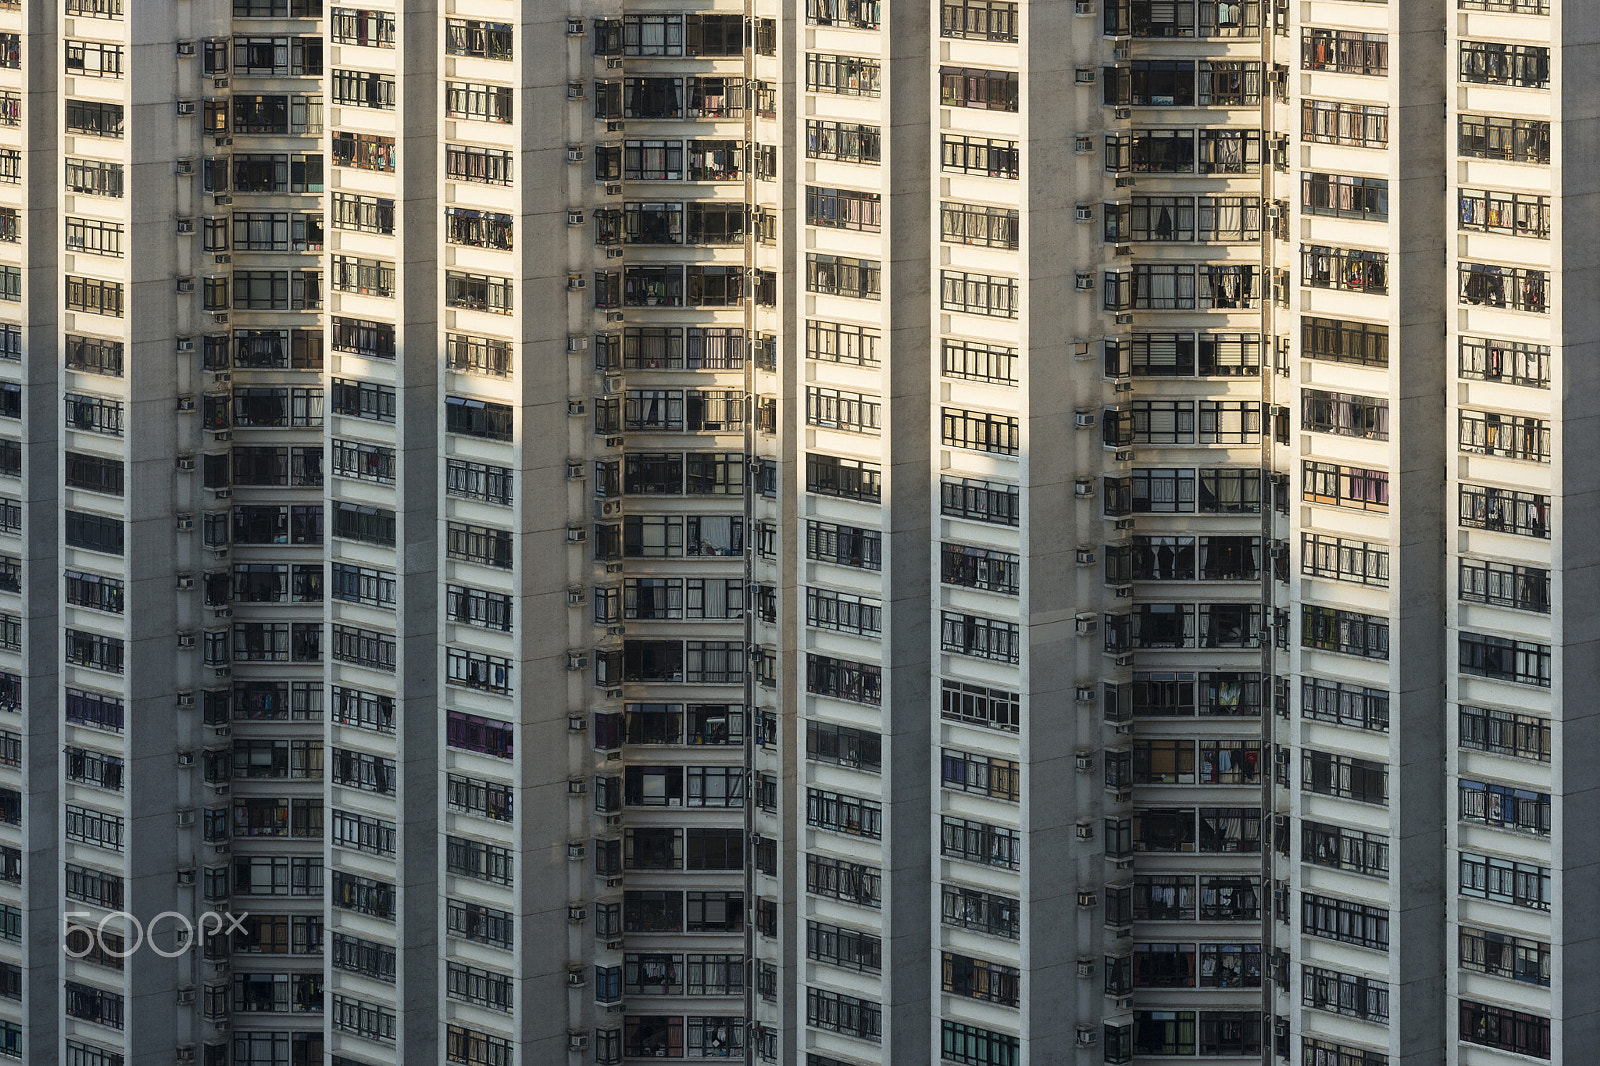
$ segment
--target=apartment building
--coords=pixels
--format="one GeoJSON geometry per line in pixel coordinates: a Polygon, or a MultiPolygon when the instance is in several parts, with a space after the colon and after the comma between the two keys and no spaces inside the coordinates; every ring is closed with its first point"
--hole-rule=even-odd
{"type": "Polygon", "coordinates": [[[197,1062],[208,1066],[617,1064],[664,1057],[835,1066],[1275,1059],[1318,1066],[1557,1061],[1600,1043],[1591,985],[1594,719],[1592,463],[1592,240],[1595,48],[1578,5],[1536,0],[890,0],[368,0],[0,1],[0,1057],[88,1066],[197,1062]]]}

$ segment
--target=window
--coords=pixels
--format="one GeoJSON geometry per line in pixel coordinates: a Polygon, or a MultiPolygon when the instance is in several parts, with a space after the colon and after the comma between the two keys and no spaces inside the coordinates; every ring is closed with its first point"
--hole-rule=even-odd
{"type": "Polygon", "coordinates": [[[445,164],[446,176],[451,180],[500,185],[510,185],[513,178],[513,152],[467,145],[445,144],[445,164]]]}
{"type": "Polygon", "coordinates": [[[460,309],[475,310],[498,314],[511,314],[513,307],[513,282],[508,278],[469,274],[453,271],[446,271],[445,301],[448,306],[460,309]]]}
{"type": "Polygon", "coordinates": [[[1013,250],[1019,247],[1019,217],[1018,210],[960,203],[942,202],[940,212],[942,240],[952,243],[1013,250]]]}
{"type": "MultiPolygon", "coordinates": [[[[881,130],[878,126],[813,119],[806,121],[806,154],[808,158],[876,165],[880,160],[881,146],[881,130]]],[[[839,0],[818,0],[818,2],[839,2],[839,0]]]]}
{"type": "Polygon", "coordinates": [[[968,614],[959,614],[944,610],[941,614],[940,646],[945,651],[1008,663],[1016,663],[1020,655],[1020,635],[1016,624],[968,614]]]}
{"type": "Polygon", "coordinates": [[[1301,861],[1316,865],[1385,878],[1390,870],[1388,838],[1382,834],[1360,831],[1333,824],[1302,820],[1301,861]]]}
{"type": "Polygon", "coordinates": [[[446,1062],[453,1064],[463,1064],[467,1066],[510,1066],[513,1060],[513,1046],[511,1041],[456,1025],[446,1025],[446,1062]]]}
{"type": "Polygon", "coordinates": [[[1020,294],[1018,282],[1013,278],[944,270],[940,271],[940,305],[943,310],[989,317],[1016,318],[1019,310],[1020,294]]]}
{"type": "Polygon", "coordinates": [[[807,788],[807,824],[812,827],[869,839],[879,839],[881,834],[882,807],[876,802],[823,789],[807,788]]]}
{"type": "Polygon", "coordinates": [[[1302,678],[1301,697],[1302,716],[1309,719],[1379,731],[1387,731],[1390,719],[1389,695],[1386,690],[1369,688],[1359,685],[1328,680],[1308,675],[1302,678]]]}
{"type": "Polygon", "coordinates": [[[881,871],[877,868],[821,855],[806,854],[807,892],[818,895],[876,908],[880,905],[881,871]]]}
{"type": "MultiPolygon", "coordinates": [[[[334,131],[331,138],[332,166],[390,173],[395,170],[397,152],[394,138],[346,131],[334,131]]],[[[447,164],[449,176],[455,180],[490,180],[476,175],[489,168],[473,167],[460,157],[458,153],[475,151],[480,158],[502,154],[485,149],[468,149],[447,145],[447,164]]]]}
{"type": "Polygon", "coordinates": [[[1346,973],[1309,965],[1302,968],[1302,1004],[1315,1009],[1386,1024],[1389,1018],[1389,986],[1386,982],[1364,975],[1346,973]]]}
{"type": "Polygon", "coordinates": [[[941,476],[941,513],[947,516],[965,518],[993,524],[1016,526],[1019,519],[1019,491],[1017,486],[979,479],[941,476]]]}
{"type": "Polygon", "coordinates": [[[447,931],[449,935],[509,950],[513,942],[514,918],[510,913],[472,902],[447,898],[447,931]]]}
{"type": "Polygon", "coordinates": [[[941,441],[947,446],[1005,455],[1017,455],[1020,448],[1020,421],[1016,416],[946,407],[942,409],[942,424],[941,441]]]}
{"type": "Polygon", "coordinates": [[[68,99],[65,103],[65,128],[67,133],[114,138],[122,138],[124,126],[124,107],[118,104],[68,99]]]}
{"type": "Polygon", "coordinates": [[[471,119],[500,123],[512,122],[513,89],[509,87],[477,83],[448,81],[445,85],[445,112],[448,118],[471,119]]]}
{"type": "Polygon", "coordinates": [[[1301,53],[1301,69],[1316,71],[1329,71],[1350,74],[1384,76],[1388,70],[1388,39],[1386,35],[1353,31],[1307,27],[1302,30],[1301,53]]]}
{"type": "Polygon", "coordinates": [[[806,80],[805,87],[807,91],[845,95],[871,97],[878,97],[881,72],[880,64],[873,60],[849,56],[808,53],[806,55],[806,80]]]}
{"type": "Polygon", "coordinates": [[[879,666],[814,654],[807,654],[807,692],[874,706],[879,705],[881,694],[881,670],[879,666]]]}
{"type": "Polygon", "coordinates": [[[942,373],[946,376],[997,384],[1016,384],[1017,348],[1008,346],[946,338],[941,341],[942,361],[942,373]]]}
{"type": "Polygon", "coordinates": [[[1314,172],[1302,173],[1301,192],[1301,207],[1310,214],[1376,221],[1387,221],[1389,214],[1389,196],[1388,181],[1383,179],[1314,172]]]}
{"type": "Polygon", "coordinates": [[[1301,791],[1384,806],[1388,803],[1388,768],[1384,764],[1341,754],[1304,749],[1301,762],[1301,791]]]}
{"type": "Polygon", "coordinates": [[[1545,867],[1462,851],[1459,858],[1459,890],[1461,895],[1505,903],[1536,910],[1549,911],[1551,907],[1550,870],[1545,867]]]}
{"type": "Polygon", "coordinates": [[[1459,668],[1461,673],[1520,684],[1549,688],[1551,683],[1551,649],[1548,645],[1491,635],[1462,631],[1459,635],[1459,668]]]}
{"type": "Polygon", "coordinates": [[[1309,358],[1333,362],[1342,362],[1373,366],[1386,366],[1388,362],[1388,331],[1387,326],[1340,320],[1306,317],[1301,320],[1302,354],[1309,358]]]}
{"type": "Polygon", "coordinates": [[[1458,154],[1463,157],[1493,159],[1509,162],[1548,164],[1550,160],[1551,122],[1544,120],[1465,114],[1458,115],[1458,154]]]}
{"type": "Polygon", "coordinates": [[[881,199],[880,194],[841,189],[806,186],[806,221],[809,226],[869,232],[879,232],[881,221],[881,199]]]}
{"type": "Polygon", "coordinates": [[[1459,522],[1462,527],[1483,529],[1538,539],[1550,539],[1549,520],[1550,498],[1544,495],[1494,487],[1463,484],[1459,488],[1459,522]]]}
{"type": "Polygon", "coordinates": [[[467,877],[486,882],[511,885],[514,865],[514,854],[507,849],[481,842],[448,834],[446,838],[446,870],[448,874],[467,877]]]}
{"type": "Polygon", "coordinates": [[[809,920],[806,924],[806,952],[808,958],[844,969],[875,973],[881,971],[881,939],[877,936],[850,928],[809,920]]]}
{"type": "Polygon", "coordinates": [[[1389,436],[1389,406],[1387,400],[1343,393],[1335,393],[1314,389],[1303,389],[1302,394],[1302,428],[1307,431],[1377,440],[1387,440],[1389,436]]]}
{"type": "Polygon", "coordinates": [[[824,989],[806,987],[806,1024],[815,1028],[836,1032],[876,1043],[881,1041],[881,1007],[878,1003],[824,989]]]}
{"type": "Polygon", "coordinates": [[[1018,1037],[959,1022],[941,1019],[941,1056],[946,1060],[966,1066],[1011,1066],[1020,1058],[1020,1042],[1018,1037]]]}
{"type": "Polygon", "coordinates": [[[1018,108],[1018,75],[1014,72],[994,71],[970,68],[943,66],[939,69],[940,83],[940,102],[944,106],[1016,112],[1018,108]]]}
{"type": "Polygon", "coordinates": [[[1309,287],[1378,294],[1386,294],[1388,290],[1388,253],[1305,244],[1301,248],[1301,283],[1309,287]]]}
{"type": "Polygon", "coordinates": [[[881,470],[876,464],[860,460],[811,453],[806,456],[807,491],[816,494],[874,502],[881,498],[881,470]]]}
{"type": "Polygon", "coordinates": [[[1550,961],[1551,949],[1550,944],[1500,932],[1464,925],[1460,927],[1458,959],[1463,969],[1495,977],[1548,987],[1551,983],[1550,961]]]}
{"type": "Polygon", "coordinates": [[[1346,102],[1307,99],[1302,101],[1301,112],[1302,137],[1311,142],[1361,147],[1386,147],[1389,139],[1389,108],[1382,105],[1366,105],[1346,102]]]}
{"type": "Polygon", "coordinates": [[[392,262],[333,254],[330,260],[330,284],[338,291],[385,297],[394,297],[396,279],[395,266],[392,262]]]}
{"type": "Polygon", "coordinates": [[[446,740],[448,746],[504,759],[512,759],[514,750],[514,726],[510,723],[457,711],[448,711],[446,723],[446,740]]]}
{"type": "Polygon", "coordinates": [[[881,401],[878,396],[840,390],[806,386],[806,424],[849,432],[876,434],[880,424],[881,401]]]}
{"type": "Polygon", "coordinates": [[[1459,298],[1465,304],[1544,314],[1548,312],[1548,275],[1546,271],[1526,268],[1464,262],[1458,264],[1459,298]]]}
{"type": "Polygon", "coordinates": [[[1550,831],[1551,806],[1549,794],[1488,782],[1474,781],[1463,778],[1458,781],[1459,816],[1462,820],[1497,828],[1507,829],[1547,836],[1550,831]]]}
{"type": "Polygon", "coordinates": [[[1458,225],[1460,229],[1548,239],[1551,231],[1551,208],[1549,198],[1542,195],[1484,190],[1460,189],[1458,195],[1458,225]]]}
{"type": "Polygon", "coordinates": [[[1307,460],[1302,460],[1302,499],[1310,503],[1347,507],[1372,511],[1388,511],[1388,473],[1382,471],[1307,460]]]}
{"type": "Polygon", "coordinates": [[[1014,802],[1020,799],[1020,770],[1017,761],[947,748],[942,750],[941,769],[941,786],[955,791],[966,791],[1014,802]]]}
{"type": "Polygon", "coordinates": [[[1473,560],[1463,556],[1458,563],[1458,588],[1460,601],[1476,602],[1542,613],[1550,613],[1550,570],[1522,565],[1473,560]]]}
{"type": "Polygon", "coordinates": [[[513,56],[513,29],[509,23],[451,18],[446,20],[446,36],[445,49],[447,54],[474,56],[495,60],[510,60],[513,56]]]}
{"type": "Polygon", "coordinates": [[[454,522],[448,522],[447,527],[447,557],[454,559],[509,570],[513,568],[512,536],[510,532],[479,525],[454,522]]]}
{"type": "Polygon", "coordinates": [[[947,171],[982,175],[1016,180],[1020,177],[1020,153],[1018,142],[943,133],[941,137],[941,167],[947,171]]]}
{"type": "Polygon", "coordinates": [[[1389,552],[1384,548],[1367,542],[1311,533],[1302,533],[1301,554],[1301,570],[1302,574],[1377,586],[1387,586],[1389,578],[1389,552]]]}
{"type": "Polygon", "coordinates": [[[809,292],[871,300],[879,300],[881,292],[881,264],[877,261],[807,252],[806,267],[806,287],[809,292]]]}
{"type": "Polygon", "coordinates": [[[65,306],[67,310],[104,315],[120,319],[123,315],[123,287],[120,283],[91,278],[66,275],[65,280],[65,306]]]}
{"type": "Polygon", "coordinates": [[[1387,952],[1389,945],[1389,913],[1387,909],[1302,891],[1302,914],[1301,929],[1304,934],[1387,952]]]}
{"type": "Polygon", "coordinates": [[[1549,47],[1499,42],[1461,41],[1459,47],[1459,76],[1461,82],[1468,83],[1548,89],[1551,75],[1550,51],[1549,47]]]}
{"type": "Polygon", "coordinates": [[[1533,715],[1464,705],[1458,711],[1458,738],[1461,747],[1540,762],[1549,762],[1551,758],[1551,722],[1533,715]]]}
{"type": "Polygon", "coordinates": [[[68,450],[64,455],[63,483],[68,486],[121,497],[124,490],[124,466],[121,460],[68,450]]]}
{"type": "Polygon", "coordinates": [[[941,678],[941,713],[943,718],[1016,733],[1020,728],[1020,698],[1017,693],[941,678]]]}
{"type": "Polygon", "coordinates": [[[1503,1007],[1462,998],[1459,1005],[1459,1036],[1464,1042],[1548,1060],[1551,1054],[1551,1024],[1550,1019],[1503,1007]]]}
{"type": "Polygon", "coordinates": [[[986,823],[944,816],[941,820],[941,855],[983,865],[1015,870],[1021,869],[1021,838],[1015,830],[986,823]]]}
{"type": "Polygon", "coordinates": [[[117,555],[122,555],[124,546],[124,533],[121,519],[68,509],[65,513],[64,539],[68,546],[117,555]]]}

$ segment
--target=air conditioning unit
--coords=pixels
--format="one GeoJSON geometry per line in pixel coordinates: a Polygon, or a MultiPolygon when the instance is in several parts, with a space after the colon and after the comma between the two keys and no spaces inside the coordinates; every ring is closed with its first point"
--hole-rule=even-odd
{"type": "Polygon", "coordinates": [[[1076,291],[1081,292],[1086,292],[1094,290],[1094,278],[1091,272],[1080,271],[1076,273],[1074,286],[1076,291]]]}
{"type": "Polygon", "coordinates": [[[191,472],[195,470],[195,461],[193,456],[185,455],[181,455],[175,458],[175,463],[177,470],[184,472],[191,472]]]}
{"type": "Polygon", "coordinates": [[[178,293],[193,293],[195,290],[195,284],[192,277],[180,277],[176,279],[175,288],[178,293]]]}
{"type": "Polygon", "coordinates": [[[214,88],[222,89],[230,86],[229,78],[225,77],[218,77],[213,79],[212,83],[214,88]]]}
{"type": "Polygon", "coordinates": [[[582,82],[570,82],[568,86],[568,99],[573,100],[582,100],[585,96],[585,89],[582,82]]]}
{"type": "Polygon", "coordinates": [[[1095,701],[1096,697],[1096,689],[1091,685],[1078,685],[1075,689],[1075,701],[1081,703],[1090,703],[1095,701]]]}
{"type": "Polygon", "coordinates": [[[177,352],[184,353],[192,352],[194,349],[194,343],[191,337],[178,337],[175,344],[177,352]]]}
{"type": "Polygon", "coordinates": [[[196,47],[193,41],[180,41],[176,43],[176,54],[180,57],[193,57],[196,53],[196,47]]]}
{"type": "MultiPolygon", "coordinates": [[[[568,275],[567,284],[567,290],[570,292],[580,291],[586,288],[586,279],[580,274],[573,273],[568,275]]],[[[582,224],[581,212],[578,216],[578,224],[582,224]]],[[[573,216],[569,214],[569,224],[573,216]]]]}
{"type": "Polygon", "coordinates": [[[587,779],[580,777],[569,778],[568,785],[568,791],[569,795],[577,796],[587,794],[587,779]]]}
{"type": "Polygon", "coordinates": [[[620,323],[624,322],[626,317],[624,312],[618,311],[608,312],[604,315],[604,320],[609,323],[620,323]]]}
{"type": "Polygon", "coordinates": [[[1080,636],[1091,635],[1097,631],[1098,625],[1098,620],[1095,614],[1091,612],[1084,612],[1075,615],[1075,631],[1080,636]]]}
{"type": "Polygon", "coordinates": [[[566,473],[567,480],[572,481],[582,480],[585,474],[584,463],[580,460],[570,460],[567,462],[566,473]]]}
{"type": "Polygon", "coordinates": [[[582,543],[586,541],[587,537],[587,528],[579,526],[573,526],[567,528],[567,543],[582,543]]]}
{"type": "Polygon", "coordinates": [[[1077,894],[1077,902],[1079,907],[1086,908],[1092,908],[1096,906],[1098,901],[1096,891],[1092,889],[1080,889],[1077,894]]]}
{"type": "Polygon", "coordinates": [[[1095,965],[1094,960],[1090,957],[1079,957],[1077,961],[1077,973],[1080,978],[1089,978],[1094,976],[1095,970],[1095,965]]]}
{"type": "Polygon", "coordinates": [[[192,827],[195,823],[195,818],[193,808],[179,808],[176,812],[176,825],[180,828],[185,828],[192,827]]]}
{"type": "Polygon", "coordinates": [[[181,412],[189,412],[196,410],[196,403],[193,396],[179,396],[176,403],[176,409],[181,412]]]}
{"type": "Polygon", "coordinates": [[[195,1063],[196,1048],[191,1044],[186,1044],[175,1047],[175,1062],[181,1064],[195,1063]]]}
{"type": "Polygon", "coordinates": [[[194,523],[192,515],[180,514],[175,517],[177,531],[192,531],[194,523]]]}
{"type": "Polygon", "coordinates": [[[1083,67],[1075,69],[1075,83],[1079,85],[1091,85],[1095,83],[1096,79],[1096,71],[1092,68],[1083,67]]]}
{"type": "Polygon", "coordinates": [[[196,106],[194,102],[190,101],[179,101],[176,106],[176,113],[180,116],[189,116],[196,114],[196,106]]]}
{"type": "Polygon", "coordinates": [[[586,982],[584,972],[580,969],[573,969],[568,971],[567,978],[568,987],[577,988],[583,987],[586,982]]]}
{"type": "Polygon", "coordinates": [[[586,34],[584,18],[569,18],[567,21],[567,35],[570,37],[581,37],[586,34]]]}
{"type": "Polygon", "coordinates": [[[1114,117],[1118,120],[1126,120],[1131,119],[1132,115],[1131,108],[1121,107],[1114,108],[1114,117]]]}
{"type": "Polygon", "coordinates": [[[586,409],[583,399],[569,399],[567,408],[569,416],[580,416],[584,414],[586,409]]]}
{"type": "Polygon", "coordinates": [[[1091,1047],[1097,1045],[1099,1034],[1097,1029],[1088,1025],[1078,1025],[1076,1041],[1079,1047],[1091,1047]]]}
{"type": "Polygon", "coordinates": [[[1093,826],[1091,822],[1081,821],[1075,825],[1075,835],[1078,840],[1083,841],[1089,841],[1093,839],[1093,826]]]}
{"type": "MultiPolygon", "coordinates": [[[[600,512],[602,517],[614,517],[619,516],[622,512],[622,502],[619,500],[604,500],[600,502],[600,512]]],[[[617,570],[621,568],[620,564],[617,564],[617,570]]],[[[610,566],[607,571],[610,572],[610,566]]]]}
{"type": "Polygon", "coordinates": [[[182,749],[176,753],[178,767],[192,767],[196,761],[192,750],[182,749]]]}
{"type": "Polygon", "coordinates": [[[194,160],[186,158],[180,158],[175,161],[175,172],[180,175],[192,175],[194,172],[194,160]]]}
{"type": "Polygon", "coordinates": [[[176,233],[180,235],[187,234],[192,234],[194,231],[194,224],[192,219],[188,218],[177,218],[175,225],[176,233]]]}
{"type": "Polygon", "coordinates": [[[191,633],[179,633],[177,637],[177,644],[180,649],[190,649],[195,647],[197,642],[195,636],[191,633]]]}
{"type": "Polygon", "coordinates": [[[1074,421],[1075,427],[1079,429],[1088,429],[1093,427],[1096,422],[1096,416],[1094,412],[1081,410],[1075,412],[1074,421]]]}
{"type": "Polygon", "coordinates": [[[585,157],[585,151],[583,147],[578,145],[569,145],[567,149],[567,161],[570,163],[580,163],[584,161],[585,157]]]}
{"type": "Polygon", "coordinates": [[[1093,772],[1095,761],[1094,752],[1090,750],[1079,750],[1076,754],[1075,759],[1077,772],[1093,772]]]}
{"type": "Polygon", "coordinates": [[[605,249],[605,256],[608,258],[622,258],[625,254],[625,249],[618,247],[609,247],[605,249]]]}
{"type": "Polygon", "coordinates": [[[1074,495],[1078,498],[1091,498],[1094,494],[1094,483],[1092,478],[1076,478],[1074,484],[1074,495]]]}
{"type": "Polygon", "coordinates": [[[589,1037],[587,1033],[581,1032],[573,1032],[569,1031],[568,1038],[568,1049],[572,1052],[581,1052],[586,1050],[589,1045],[589,1037]]]}
{"type": "Polygon", "coordinates": [[[604,188],[605,194],[614,196],[622,194],[623,187],[621,183],[607,183],[604,188]]]}
{"type": "Polygon", "coordinates": [[[568,921],[574,924],[578,924],[586,921],[588,914],[586,908],[579,904],[569,904],[568,911],[568,921]]]}
{"type": "Polygon", "coordinates": [[[567,856],[570,861],[582,861],[586,855],[586,844],[582,841],[569,841],[567,847],[567,856]]]}
{"type": "Polygon", "coordinates": [[[195,696],[191,693],[184,692],[178,694],[176,698],[177,706],[181,708],[193,708],[196,703],[195,696]]]}
{"type": "Polygon", "coordinates": [[[569,671],[576,671],[584,669],[588,664],[588,659],[586,654],[581,651],[568,651],[567,667],[569,671]]]}
{"type": "Polygon", "coordinates": [[[587,350],[589,346],[589,341],[588,337],[580,335],[569,335],[567,338],[567,352],[579,352],[587,350]]]}
{"type": "Polygon", "coordinates": [[[214,496],[218,499],[229,499],[232,495],[232,490],[228,488],[220,488],[213,490],[214,496]]]}
{"type": "Polygon", "coordinates": [[[1075,7],[1075,14],[1078,16],[1088,16],[1095,14],[1095,8],[1093,0],[1076,0],[1075,7]]]}
{"type": "Polygon", "coordinates": [[[177,989],[176,994],[176,1000],[179,1005],[192,1005],[195,1001],[195,989],[191,986],[182,986],[177,989]]]}
{"type": "Polygon", "coordinates": [[[1076,154],[1088,154],[1094,152],[1094,136],[1087,134],[1077,134],[1074,139],[1074,150],[1076,154]]]}
{"type": "Polygon", "coordinates": [[[582,210],[573,210],[568,212],[568,224],[572,226],[581,226],[585,222],[582,210]]]}
{"type": "Polygon", "coordinates": [[[179,868],[176,872],[177,884],[181,886],[193,886],[196,882],[196,873],[194,869],[189,867],[179,868]]]}
{"type": "Polygon", "coordinates": [[[587,718],[582,715],[569,715],[568,722],[568,730],[573,733],[584,732],[587,728],[587,718]]]}
{"type": "Polygon", "coordinates": [[[569,606],[578,606],[583,605],[586,601],[586,591],[583,586],[576,585],[567,587],[567,601],[569,606]]]}
{"type": "Polygon", "coordinates": [[[1076,549],[1075,554],[1075,560],[1078,565],[1092,565],[1096,559],[1096,554],[1092,548],[1081,547],[1076,549]]]}
{"type": "Polygon", "coordinates": [[[179,590],[192,590],[195,586],[194,578],[188,574],[179,574],[176,578],[176,588],[179,590]]]}
{"type": "Polygon", "coordinates": [[[1080,223],[1091,223],[1094,219],[1094,210],[1092,206],[1085,204],[1078,204],[1075,208],[1075,220],[1080,223]]]}

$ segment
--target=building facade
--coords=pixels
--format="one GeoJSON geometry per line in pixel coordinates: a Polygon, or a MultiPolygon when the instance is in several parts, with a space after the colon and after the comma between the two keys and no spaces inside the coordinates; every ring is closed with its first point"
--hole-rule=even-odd
{"type": "Polygon", "coordinates": [[[1579,4],[1547,0],[562,0],[357,0],[361,8],[311,0],[0,0],[0,1057],[88,1066],[607,1063],[683,1058],[829,1066],[937,1062],[974,1066],[1196,1058],[1348,1066],[1560,1060],[1600,1044],[1592,984],[1596,721],[1594,477],[1594,240],[1597,49],[1579,4]]]}

